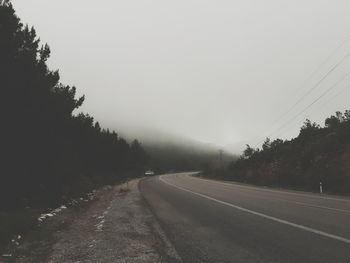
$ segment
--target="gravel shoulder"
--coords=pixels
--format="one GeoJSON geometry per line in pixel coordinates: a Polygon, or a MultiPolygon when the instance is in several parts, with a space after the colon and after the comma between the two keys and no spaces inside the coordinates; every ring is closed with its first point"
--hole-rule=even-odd
{"type": "Polygon", "coordinates": [[[45,223],[51,226],[60,226],[54,228],[51,239],[32,242],[24,242],[19,249],[27,253],[19,253],[15,262],[79,263],[100,262],[131,262],[135,263],[142,262],[182,262],[177,253],[165,235],[154,216],[142,198],[138,188],[138,180],[133,180],[127,184],[104,188],[97,192],[95,201],[78,211],[73,211],[69,208],[61,214],[45,223]]]}

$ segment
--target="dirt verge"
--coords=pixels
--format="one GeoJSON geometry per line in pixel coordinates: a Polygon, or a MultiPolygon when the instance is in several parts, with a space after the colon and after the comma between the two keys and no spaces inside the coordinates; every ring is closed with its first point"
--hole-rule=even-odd
{"type": "Polygon", "coordinates": [[[161,262],[182,262],[154,217],[145,204],[138,189],[138,180],[133,180],[126,184],[112,187],[106,187],[97,191],[95,200],[79,208],[68,208],[60,214],[48,220],[36,234],[32,232],[32,237],[27,237],[17,250],[15,255],[11,259],[2,258],[3,262],[39,263],[40,262],[59,263],[63,262],[67,263],[114,262],[150,262],[154,263],[161,262]]]}

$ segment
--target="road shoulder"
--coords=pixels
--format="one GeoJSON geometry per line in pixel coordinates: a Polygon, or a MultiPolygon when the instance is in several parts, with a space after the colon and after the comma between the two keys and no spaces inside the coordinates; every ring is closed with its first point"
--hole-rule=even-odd
{"type": "MultiPolygon", "coordinates": [[[[48,262],[53,263],[64,262],[68,263],[89,262],[150,262],[154,263],[161,262],[182,262],[155,218],[144,202],[139,191],[138,186],[139,180],[133,180],[126,185],[122,185],[106,188],[99,194],[98,199],[85,209],[76,213],[73,220],[70,215],[70,222],[61,230],[57,230],[53,235],[53,241],[49,244],[42,244],[49,253],[39,261],[33,250],[30,255],[21,255],[16,262],[48,262]]],[[[52,218],[47,224],[55,224],[54,220],[63,220],[65,214],[70,213],[69,209],[56,218],[52,218]]],[[[22,245],[30,248],[30,243],[22,245]]],[[[40,244],[36,246],[36,250],[40,250],[40,244]]]]}

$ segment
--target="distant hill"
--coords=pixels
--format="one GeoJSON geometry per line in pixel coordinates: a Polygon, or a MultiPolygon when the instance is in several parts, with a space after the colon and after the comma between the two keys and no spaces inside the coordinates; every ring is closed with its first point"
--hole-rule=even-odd
{"type": "Polygon", "coordinates": [[[150,129],[142,128],[126,128],[120,127],[121,135],[130,141],[135,137],[139,138],[142,142],[142,144],[150,159],[150,169],[153,169],[161,171],[170,171],[201,170],[208,166],[213,166],[226,165],[237,157],[229,152],[224,151],[220,159],[220,151],[221,147],[214,145],[201,142],[182,136],[150,129]]]}

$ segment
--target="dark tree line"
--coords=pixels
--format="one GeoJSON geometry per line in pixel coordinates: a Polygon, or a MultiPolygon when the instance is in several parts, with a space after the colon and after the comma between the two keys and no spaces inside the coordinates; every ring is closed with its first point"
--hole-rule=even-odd
{"type": "Polygon", "coordinates": [[[175,172],[192,171],[197,171],[202,170],[204,166],[213,160],[218,158],[218,154],[212,150],[203,151],[194,149],[189,149],[181,145],[166,145],[156,146],[145,146],[146,150],[150,157],[149,159],[149,163],[153,170],[157,173],[175,172]]]}
{"type": "Polygon", "coordinates": [[[84,103],[84,97],[76,97],[76,88],[60,83],[59,72],[50,70],[46,62],[50,55],[50,49],[48,45],[41,45],[34,29],[22,24],[16,15],[13,7],[8,0],[0,0],[0,97],[1,113],[0,156],[1,160],[0,171],[0,204],[2,208],[17,206],[25,206],[30,204],[45,205],[55,203],[61,198],[69,197],[79,192],[87,191],[98,184],[116,182],[126,176],[136,175],[142,172],[147,160],[145,152],[139,142],[135,141],[129,144],[115,132],[104,129],[88,114],[73,114],[84,103]]]}
{"type": "Polygon", "coordinates": [[[268,137],[264,142],[261,149],[254,149],[248,145],[239,159],[231,164],[221,176],[227,179],[254,184],[293,188],[313,191],[317,191],[319,186],[319,182],[323,183],[325,191],[335,193],[350,193],[350,111],[348,110],[343,113],[339,112],[325,120],[325,124],[323,127],[307,119],[300,130],[299,136],[289,141],[285,141],[278,139],[271,141],[268,137]]]}

